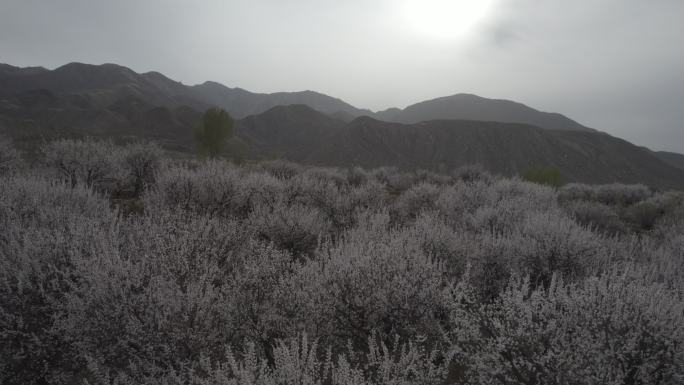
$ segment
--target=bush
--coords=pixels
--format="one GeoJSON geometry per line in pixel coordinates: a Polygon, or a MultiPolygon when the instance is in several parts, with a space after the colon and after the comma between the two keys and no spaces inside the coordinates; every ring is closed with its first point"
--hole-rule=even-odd
{"type": "Polygon", "coordinates": [[[375,331],[384,339],[397,335],[404,337],[422,335],[436,338],[435,314],[441,311],[445,287],[443,265],[423,252],[420,240],[408,233],[384,233],[389,219],[383,214],[368,217],[362,220],[359,227],[347,233],[339,244],[329,245],[321,250],[318,259],[304,264],[295,275],[290,285],[305,285],[303,297],[288,301],[301,307],[298,312],[301,316],[306,315],[302,322],[320,335],[335,342],[335,346],[344,346],[349,339],[357,346],[362,346],[375,331]]]}
{"type": "Polygon", "coordinates": [[[413,180],[412,184],[414,185],[424,183],[429,184],[440,185],[444,185],[452,182],[453,179],[449,176],[444,174],[435,173],[430,171],[418,169],[413,171],[412,174],[413,180]]]}
{"type": "Polygon", "coordinates": [[[301,173],[303,169],[300,165],[282,160],[273,160],[259,163],[259,167],[276,178],[284,180],[290,179],[301,173]]]}
{"type": "Polygon", "coordinates": [[[625,383],[668,384],[677,382],[683,373],[684,335],[682,301],[661,285],[648,283],[619,273],[611,273],[598,278],[592,278],[576,284],[565,284],[559,279],[554,279],[548,288],[532,289],[528,281],[516,281],[502,294],[501,299],[473,314],[481,327],[480,341],[470,345],[464,345],[470,358],[469,377],[476,383],[554,383],[559,379],[570,380],[574,383],[625,383]]]}
{"type": "Polygon", "coordinates": [[[413,184],[413,179],[408,175],[404,173],[400,173],[396,167],[383,167],[371,171],[372,176],[381,183],[385,185],[392,194],[398,194],[407,189],[413,184]]]}
{"type": "Polygon", "coordinates": [[[360,214],[367,211],[378,211],[384,209],[388,201],[388,193],[384,186],[375,181],[370,181],[365,184],[355,187],[350,186],[338,192],[333,202],[333,208],[329,211],[330,215],[330,219],[336,231],[340,232],[351,228],[357,224],[357,219],[360,214]]]}
{"type": "Polygon", "coordinates": [[[577,201],[590,201],[595,199],[595,190],[594,186],[578,183],[570,183],[561,187],[558,191],[558,198],[560,202],[577,201]]]}
{"type": "Polygon", "coordinates": [[[570,215],[580,224],[587,227],[593,228],[602,233],[610,235],[623,234],[628,232],[628,228],[618,215],[615,210],[608,205],[596,202],[586,201],[577,201],[566,204],[565,208],[570,215]]]}
{"type": "Polygon", "coordinates": [[[205,215],[216,215],[228,218],[246,218],[255,206],[260,204],[270,206],[280,199],[284,189],[283,182],[268,174],[262,173],[247,173],[227,163],[218,161],[209,161],[205,165],[194,170],[183,167],[171,167],[159,173],[155,188],[145,194],[142,198],[146,208],[162,209],[167,208],[180,208],[187,211],[205,215]]]}
{"type": "Polygon", "coordinates": [[[161,159],[163,154],[161,148],[157,145],[153,143],[136,143],[124,147],[123,152],[123,161],[124,169],[131,181],[136,196],[141,194],[145,186],[150,186],[154,184],[156,176],[160,169],[161,163],[161,159]]]}
{"type": "Polygon", "coordinates": [[[357,187],[363,185],[368,182],[371,177],[365,170],[359,167],[355,167],[347,170],[347,182],[352,186],[357,187]]]}
{"type": "Polygon", "coordinates": [[[326,183],[330,183],[334,184],[336,188],[342,188],[347,185],[347,176],[341,172],[336,169],[330,168],[309,168],[302,173],[303,177],[311,178],[311,179],[320,181],[326,183]]]}
{"type": "Polygon", "coordinates": [[[0,292],[0,383],[41,383],[46,378],[51,378],[56,382],[67,379],[79,362],[68,338],[63,335],[56,326],[66,311],[65,299],[81,282],[83,275],[79,270],[79,265],[97,254],[110,240],[107,229],[114,220],[107,201],[82,186],[71,187],[63,184],[28,178],[16,177],[0,182],[0,292]]]}
{"type": "Polygon", "coordinates": [[[462,166],[453,171],[452,174],[455,179],[467,183],[471,183],[479,181],[486,182],[490,182],[493,178],[491,174],[481,165],[476,164],[474,165],[462,166]]]}
{"type": "Polygon", "coordinates": [[[443,263],[447,271],[448,276],[454,278],[460,278],[465,271],[471,254],[470,242],[471,240],[467,235],[456,231],[450,226],[434,212],[423,212],[416,220],[414,225],[408,230],[416,235],[415,236],[420,241],[422,249],[425,254],[433,257],[437,261],[443,263]]]}
{"type": "Polygon", "coordinates": [[[223,357],[215,362],[208,358],[204,359],[197,370],[170,371],[153,376],[145,375],[140,372],[130,375],[108,371],[91,363],[88,368],[95,379],[94,383],[100,385],[138,383],[188,384],[197,385],[222,384],[231,385],[292,385],[307,384],[318,385],[330,383],[340,385],[386,385],[424,383],[430,384],[443,382],[447,375],[452,356],[436,350],[427,350],[418,342],[386,344],[369,339],[364,354],[352,350],[335,355],[329,350],[322,349],[316,339],[310,342],[306,333],[296,337],[278,340],[274,349],[272,360],[265,359],[259,352],[254,342],[248,341],[239,349],[228,348],[223,357]]]}
{"type": "Polygon", "coordinates": [[[668,221],[676,220],[682,217],[681,212],[684,207],[684,195],[680,192],[672,192],[658,193],[627,208],[624,213],[625,219],[631,223],[637,230],[650,231],[654,229],[657,223],[663,219],[667,222],[668,221]]]}
{"type": "MultiPolygon", "coordinates": [[[[490,185],[474,184],[471,188],[466,187],[470,194],[476,193],[477,200],[469,205],[469,209],[461,215],[463,224],[466,229],[475,232],[483,232],[497,234],[507,234],[519,227],[521,221],[529,215],[539,212],[545,212],[556,209],[557,205],[554,193],[549,188],[515,180],[498,180],[490,185]]],[[[471,198],[466,197],[466,202],[471,198]]]]}
{"type": "Polygon", "coordinates": [[[277,203],[272,207],[258,206],[251,214],[247,221],[257,236],[267,242],[271,242],[280,249],[287,251],[296,257],[311,257],[319,242],[320,238],[327,236],[331,225],[318,210],[299,205],[287,206],[281,203],[277,203]]]}
{"type": "Polygon", "coordinates": [[[500,208],[480,209],[470,220],[472,226],[458,238],[461,245],[459,250],[453,254],[466,258],[471,267],[470,273],[476,283],[475,288],[479,299],[486,301],[496,298],[513,275],[530,275],[535,285],[548,285],[553,273],[559,273],[571,280],[583,278],[607,260],[607,250],[603,238],[580,226],[558,212],[517,211],[520,206],[504,206],[500,208]]]}
{"type": "Polygon", "coordinates": [[[684,377],[682,327],[684,288],[684,200],[679,192],[654,193],[642,186],[566,186],[558,190],[516,179],[490,178],[465,172],[457,178],[422,171],[313,169],[282,162],[237,166],[227,162],[189,160],[161,161],[153,145],[140,144],[95,154],[110,143],[88,141],[67,141],[45,146],[72,156],[70,173],[61,174],[54,164],[48,168],[59,180],[37,172],[2,177],[0,195],[0,384],[148,383],[193,384],[235,383],[402,384],[425,383],[675,383],[684,377]],[[127,217],[102,193],[115,184],[139,193],[145,210],[127,217]],[[110,179],[87,174],[94,163],[96,171],[120,167],[122,176],[110,179]]]}
{"type": "Polygon", "coordinates": [[[647,231],[652,230],[657,221],[664,213],[654,204],[650,202],[640,202],[628,208],[627,215],[629,219],[638,229],[647,231]]]}
{"type": "Polygon", "coordinates": [[[597,185],[596,186],[573,183],[565,186],[559,190],[559,200],[563,202],[577,200],[593,201],[611,206],[619,206],[626,207],[647,199],[651,197],[653,193],[647,186],[641,185],[629,185],[619,184],[597,185]]]}
{"type": "Polygon", "coordinates": [[[473,279],[473,294],[477,300],[486,303],[492,301],[498,297],[501,291],[505,288],[514,272],[513,268],[515,259],[511,251],[513,249],[510,239],[499,235],[487,235],[483,234],[466,238],[466,253],[470,269],[467,274],[473,279]]]}
{"type": "Polygon", "coordinates": [[[0,136],[0,176],[13,174],[22,164],[22,160],[19,151],[14,148],[10,140],[6,138],[0,136]]]}
{"type": "Polygon", "coordinates": [[[228,288],[226,302],[230,307],[225,315],[231,317],[234,334],[232,340],[234,344],[239,343],[247,339],[258,343],[258,350],[273,364],[273,350],[277,340],[294,335],[298,331],[295,317],[288,313],[289,307],[288,303],[282,300],[287,297],[283,290],[284,282],[289,282],[296,268],[291,254],[262,243],[250,241],[239,264],[235,265],[231,274],[224,278],[227,282],[228,288]]]}
{"type": "Polygon", "coordinates": [[[164,212],[156,215],[130,218],[117,235],[118,242],[112,242],[92,258],[82,261],[78,267],[82,278],[80,285],[66,296],[64,317],[59,321],[57,330],[80,352],[77,363],[101,366],[119,373],[133,374],[138,369],[140,375],[152,377],[198,365],[201,355],[214,356],[223,351],[225,345],[240,337],[240,323],[236,320],[239,298],[234,290],[236,281],[230,277],[235,269],[241,269],[250,258],[242,257],[240,250],[251,257],[251,252],[245,248],[237,224],[181,213],[164,212]]]}
{"type": "Polygon", "coordinates": [[[496,200],[495,192],[489,185],[482,182],[475,182],[471,184],[466,184],[462,182],[457,182],[450,186],[442,187],[439,196],[436,198],[435,205],[439,213],[443,216],[448,219],[449,223],[456,226],[464,222],[465,215],[471,213],[480,207],[488,203],[496,200]]]}
{"type": "Polygon", "coordinates": [[[289,204],[299,204],[307,207],[311,207],[315,208],[324,215],[338,231],[347,225],[345,213],[340,213],[338,206],[343,196],[340,188],[334,182],[322,175],[302,174],[288,181],[284,191],[285,201],[289,204]]]}
{"type": "Polygon", "coordinates": [[[399,195],[394,204],[392,212],[397,222],[402,224],[414,219],[424,210],[433,210],[437,199],[440,193],[439,187],[435,185],[424,182],[413,186],[399,195]]]}
{"type": "Polygon", "coordinates": [[[536,285],[541,284],[548,287],[553,274],[561,274],[566,280],[571,281],[585,277],[592,267],[601,262],[601,258],[605,253],[602,238],[588,230],[581,227],[559,213],[547,212],[547,213],[530,215],[524,220],[518,234],[512,236],[514,261],[512,267],[521,275],[529,275],[532,283],[536,285]]]}
{"type": "Polygon", "coordinates": [[[594,199],[604,204],[616,206],[629,206],[649,198],[653,193],[647,186],[639,185],[609,184],[611,185],[601,185],[594,187],[594,199]]]}
{"type": "Polygon", "coordinates": [[[240,174],[238,170],[223,162],[211,161],[195,170],[183,167],[170,167],[161,171],[158,176],[155,188],[145,192],[143,199],[145,207],[157,211],[169,208],[176,208],[199,214],[230,216],[234,213],[233,199],[235,199],[240,174]]]}
{"type": "Polygon", "coordinates": [[[112,189],[123,177],[123,171],[121,167],[121,151],[109,141],[97,141],[90,139],[80,140],[63,139],[48,143],[41,148],[46,166],[55,173],[60,180],[73,187],[80,184],[101,189],[112,189]]]}
{"type": "Polygon", "coordinates": [[[506,199],[500,201],[493,205],[487,205],[477,208],[474,212],[464,215],[464,220],[468,230],[472,232],[477,232],[495,235],[505,235],[509,234],[517,228],[520,222],[525,216],[524,206],[520,206],[517,199],[506,199]]]}
{"type": "MultiPolygon", "coordinates": [[[[275,350],[275,364],[272,370],[268,370],[266,365],[260,364],[252,346],[248,345],[243,360],[236,360],[232,352],[228,351],[228,361],[230,365],[222,368],[219,378],[235,378],[237,384],[321,384],[330,382],[342,385],[375,384],[379,385],[408,384],[418,381],[422,383],[439,383],[446,378],[450,358],[437,351],[427,351],[417,343],[401,344],[397,341],[390,345],[368,338],[367,353],[360,360],[356,351],[339,354],[334,362],[331,353],[320,352],[316,341],[309,343],[305,333],[301,339],[281,340],[275,350]]],[[[214,371],[213,376],[219,374],[214,371]]]]}

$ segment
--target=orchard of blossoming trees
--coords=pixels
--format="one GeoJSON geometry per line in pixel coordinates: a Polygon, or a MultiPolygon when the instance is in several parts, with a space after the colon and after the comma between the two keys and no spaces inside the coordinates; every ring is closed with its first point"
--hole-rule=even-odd
{"type": "Polygon", "coordinates": [[[313,168],[280,161],[237,165],[224,161],[171,160],[156,145],[144,143],[119,147],[107,142],[63,140],[45,144],[36,160],[28,162],[6,140],[0,144],[0,384],[622,384],[678,384],[684,382],[684,195],[679,192],[655,191],[640,185],[568,185],[555,188],[493,176],[476,167],[463,168],[446,175],[415,171],[313,168]]]}

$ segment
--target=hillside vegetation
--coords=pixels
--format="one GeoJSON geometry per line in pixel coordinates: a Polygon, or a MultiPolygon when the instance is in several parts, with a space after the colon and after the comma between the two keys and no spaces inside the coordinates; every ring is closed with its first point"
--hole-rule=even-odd
{"type": "Polygon", "coordinates": [[[530,168],[547,167],[557,168],[566,182],[601,183],[642,183],[660,188],[671,188],[684,189],[684,171],[665,163],[652,152],[623,140],[603,133],[563,130],[549,130],[523,124],[454,120],[440,120],[411,124],[388,123],[365,117],[361,117],[340,128],[333,135],[321,136],[318,147],[311,151],[302,153],[304,161],[311,164],[330,166],[341,166],[356,165],[368,168],[392,166],[407,170],[419,168],[444,171],[472,164],[482,164],[488,171],[512,177],[530,168]]]}
{"type": "Polygon", "coordinates": [[[643,185],[566,185],[557,189],[490,174],[475,166],[440,174],[425,171],[401,172],[393,168],[315,168],[279,161],[235,165],[224,161],[171,160],[153,143],[117,147],[108,142],[63,140],[44,144],[38,162],[29,168],[7,141],[0,146],[0,296],[0,384],[599,384],[677,384],[684,379],[684,199],[681,192],[655,191],[643,185]]]}

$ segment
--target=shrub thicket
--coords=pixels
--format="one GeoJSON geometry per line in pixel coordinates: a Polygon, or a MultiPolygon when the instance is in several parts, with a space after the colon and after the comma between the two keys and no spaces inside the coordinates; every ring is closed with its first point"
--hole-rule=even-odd
{"type": "Polygon", "coordinates": [[[82,141],[69,139],[64,139],[46,144],[41,148],[46,166],[55,173],[56,177],[72,187],[81,184],[91,188],[104,188],[109,181],[109,187],[124,175],[121,166],[121,152],[112,142],[91,140],[82,141]]]}
{"type": "Polygon", "coordinates": [[[533,289],[528,280],[518,280],[502,293],[496,302],[479,309],[470,315],[480,327],[472,345],[467,345],[469,378],[481,383],[510,383],[531,384],[566,383],[589,384],[603,383],[614,384],[674,384],[681,380],[684,368],[681,341],[684,336],[684,309],[681,298],[660,284],[622,273],[610,272],[598,277],[591,277],[574,284],[566,284],[560,279],[553,280],[548,288],[533,289]]]}
{"type": "Polygon", "coordinates": [[[340,170],[307,167],[279,161],[239,166],[223,161],[165,161],[157,146],[146,144],[117,147],[108,142],[63,140],[45,145],[41,169],[26,175],[2,174],[0,184],[0,384],[392,384],[603,383],[676,384],[684,377],[684,207],[681,193],[653,191],[643,186],[570,184],[559,189],[491,175],[477,168],[464,168],[447,176],[421,171],[402,173],[393,168],[340,170]],[[123,214],[115,203],[128,199],[140,203],[144,209],[123,214]]]}
{"type": "Polygon", "coordinates": [[[0,176],[4,175],[8,175],[12,173],[16,172],[22,163],[20,152],[16,150],[9,139],[0,136],[0,176]]]}

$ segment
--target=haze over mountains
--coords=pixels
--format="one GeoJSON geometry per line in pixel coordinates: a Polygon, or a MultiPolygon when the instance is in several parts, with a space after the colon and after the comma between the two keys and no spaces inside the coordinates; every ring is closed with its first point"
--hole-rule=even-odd
{"type": "Polygon", "coordinates": [[[680,154],[657,153],[584,126],[560,114],[541,112],[517,102],[482,98],[474,95],[460,94],[415,104],[402,110],[390,109],[376,113],[355,107],[339,99],[311,91],[260,94],[211,82],[189,87],[155,72],[139,74],[125,67],[112,64],[94,65],[71,63],[51,71],[40,67],[22,68],[0,64],[0,133],[7,133],[21,146],[28,148],[42,141],[57,137],[86,135],[119,139],[151,139],[174,151],[193,152],[192,129],[205,109],[214,106],[225,108],[236,120],[236,133],[246,155],[251,158],[281,157],[300,162],[324,165],[448,169],[478,162],[494,172],[513,175],[531,167],[558,167],[566,181],[645,183],[660,187],[684,187],[684,172],[680,154]]]}

